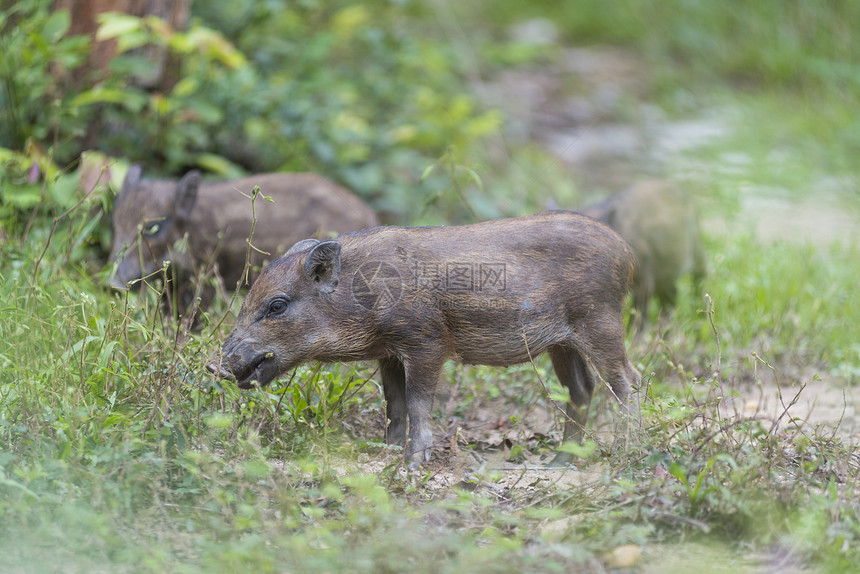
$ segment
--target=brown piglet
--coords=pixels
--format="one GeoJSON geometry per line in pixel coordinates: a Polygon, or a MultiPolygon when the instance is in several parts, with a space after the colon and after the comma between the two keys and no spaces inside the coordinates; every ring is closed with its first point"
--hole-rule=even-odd
{"type": "MultiPolygon", "coordinates": [[[[412,466],[428,461],[433,440],[430,428],[431,406],[443,363],[449,359],[464,363],[504,367],[525,362],[547,351],[558,377],[570,392],[563,440],[579,440],[596,383],[602,379],[626,408],[630,389],[641,379],[625,353],[622,309],[633,268],[633,255],[625,241],[607,226],[577,213],[557,211],[462,226],[424,227],[382,227],[341,235],[330,241],[302,240],[263,270],[244,301],[234,329],[222,346],[220,363],[208,366],[215,374],[235,379],[241,388],[265,384],[302,363],[378,360],[387,408],[387,443],[405,446],[405,455],[412,466]]],[[[562,452],[555,462],[566,462],[570,458],[562,452]]]]}
{"type": "Polygon", "coordinates": [[[633,307],[637,311],[632,323],[638,331],[647,322],[649,301],[655,297],[661,307],[675,304],[677,293],[677,282],[685,274],[691,274],[698,287],[706,273],[706,262],[698,220],[690,202],[674,184],[659,180],[646,180],[637,183],[599,203],[583,208],[581,212],[607,224],[615,230],[630,244],[636,259],[633,287],[633,307]]]}
{"type": "MultiPolygon", "coordinates": [[[[259,174],[236,180],[214,183],[201,183],[199,171],[191,171],[178,181],[142,179],[142,166],[133,165],[129,170],[115,202],[111,259],[117,266],[111,285],[119,290],[137,286],[143,278],[160,276],[164,262],[169,262],[169,276],[180,299],[180,312],[187,315],[192,309],[194,292],[202,292],[195,283],[200,273],[211,266],[227,288],[235,288],[243,277],[246,261],[258,268],[298,240],[311,236],[326,238],[337,232],[346,232],[376,226],[378,222],[372,210],[351,192],[316,174],[286,173],[259,174]],[[259,186],[261,195],[272,197],[273,203],[258,196],[253,209],[256,220],[251,238],[253,218],[250,196],[255,186],[259,186]],[[249,250],[248,237],[253,245],[249,250]]],[[[203,293],[205,302],[212,294],[203,293]]]]}

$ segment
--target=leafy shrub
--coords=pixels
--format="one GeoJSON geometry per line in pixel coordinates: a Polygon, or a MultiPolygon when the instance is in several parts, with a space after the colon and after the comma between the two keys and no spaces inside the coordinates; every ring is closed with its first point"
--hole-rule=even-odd
{"type": "MultiPolygon", "coordinates": [[[[62,166],[78,157],[84,129],[96,130],[96,145],[103,151],[148,165],[151,173],[178,174],[193,166],[227,177],[250,171],[317,171],[338,179],[365,197],[388,219],[415,220],[452,185],[450,174],[440,172],[421,182],[422,171],[450,149],[465,157],[477,141],[496,130],[501,119],[493,112],[482,112],[471,97],[461,92],[456,53],[415,33],[408,7],[380,2],[374,7],[311,1],[289,6],[281,3],[253,3],[243,7],[215,0],[194,3],[198,14],[186,32],[170,30],[159,18],[102,13],[97,40],[116,40],[118,53],[104,78],[93,85],[55,85],[52,66],[73,71],[87,53],[86,38],[66,38],[69,22],[67,12],[50,13],[48,0],[34,0],[3,11],[0,24],[15,31],[6,38],[0,77],[6,88],[5,130],[9,135],[0,145],[19,152],[29,140],[62,166]],[[181,79],[165,93],[142,88],[156,64],[140,54],[141,47],[160,46],[178,58],[181,79]],[[208,21],[225,27],[227,36],[204,24],[208,21]],[[27,64],[23,75],[16,68],[21,61],[27,64]],[[97,113],[101,123],[91,123],[97,113]]],[[[475,214],[462,204],[463,198],[453,193],[442,198],[441,217],[428,214],[429,219],[473,220],[475,214]]],[[[6,179],[9,185],[20,183],[18,175],[6,179]]],[[[22,189],[21,198],[31,197],[34,191],[22,189]]],[[[33,203],[20,198],[19,205],[33,203]]]]}
{"type": "Polygon", "coordinates": [[[79,113],[79,109],[71,103],[75,93],[67,93],[62,84],[58,84],[56,72],[60,69],[73,69],[82,63],[88,52],[88,39],[81,37],[66,37],[70,24],[70,14],[65,10],[50,12],[51,1],[46,0],[24,0],[20,2],[4,3],[0,9],[0,111],[0,147],[22,151],[28,143],[39,146],[58,145],[64,149],[68,148],[67,139],[80,134],[89,120],[89,115],[79,113]]]}

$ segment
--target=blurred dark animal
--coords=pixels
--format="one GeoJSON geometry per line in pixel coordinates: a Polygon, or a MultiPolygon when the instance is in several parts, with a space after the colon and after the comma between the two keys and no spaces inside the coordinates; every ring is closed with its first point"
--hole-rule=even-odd
{"type": "Polygon", "coordinates": [[[706,262],[698,220],[694,211],[686,197],[673,183],[657,180],[647,180],[635,184],[603,201],[580,210],[585,214],[607,224],[615,230],[630,244],[636,257],[633,291],[633,305],[637,315],[633,322],[637,331],[647,322],[649,301],[655,296],[661,306],[674,305],[677,297],[677,282],[684,274],[691,273],[698,287],[706,273],[706,262]]]}
{"type": "Polygon", "coordinates": [[[319,175],[278,173],[255,175],[232,181],[201,184],[199,171],[192,171],[178,181],[142,179],[142,166],[134,165],[129,170],[115,202],[111,259],[118,264],[111,285],[120,290],[139,285],[141,279],[159,275],[166,260],[181,314],[187,317],[197,295],[202,296],[206,304],[212,295],[195,283],[206,268],[213,268],[228,289],[235,288],[241,279],[248,257],[252,268],[258,268],[298,240],[309,236],[328,237],[332,234],[375,226],[378,222],[372,210],[348,190],[319,175]],[[247,242],[252,230],[252,206],[249,198],[254,186],[259,186],[261,194],[254,203],[256,218],[250,250],[247,242]],[[262,195],[270,196],[274,202],[264,200],[262,195]]]}
{"type": "MultiPolygon", "coordinates": [[[[235,378],[240,388],[263,385],[300,364],[313,361],[379,360],[387,408],[387,443],[405,446],[405,455],[413,466],[429,459],[432,437],[429,422],[433,397],[444,361],[450,359],[469,364],[505,366],[526,362],[544,352],[549,352],[556,374],[570,393],[563,439],[579,439],[598,378],[606,381],[617,399],[626,406],[629,391],[641,378],[625,353],[622,311],[633,269],[633,253],[621,237],[606,226],[576,213],[559,211],[461,226],[433,227],[382,227],[346,234],[325,242],[310,239],[298,243],[264,270],[248,292],[234,328],[222,348],[223,364],[210,364],[210,370],[227,378],[235,378]]],[[[564,462],[571,457],[560,453],[556,462],[564,462]]]]}

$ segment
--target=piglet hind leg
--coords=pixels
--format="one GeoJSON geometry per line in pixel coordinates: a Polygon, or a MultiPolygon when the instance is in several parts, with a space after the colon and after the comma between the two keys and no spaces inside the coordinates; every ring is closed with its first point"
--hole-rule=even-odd
{"type": "MultiPolygon", "coordinates": [[[[597,386],[606,383],[613,397],[620,403],[623,413],[628,418],[632,412],[631,390],[639,385],[640,375],[630,362],[624,344],[624,331],[620,312],[598,316],[578,330],[581,334],[566,347],[555,347],[549,351],[559,380],[570,390],[571,402],[568,407],[569,420],[565,423],[564,440],[581,441],[583,429],[587,419],[591,396],[597,386]]],[[[568,464],[572,458],[568,453],[559,453],[551,464],[568,464]]]]}
{"type": "MultiPolygon", "coordinates": [[[[566,347],[553,347],[549,352],[555,372],[561,384],[569,390],[570,399],[566,406],[566,419],[564,423],[563,442],[572,442],[581,443],[584,436],[584,429],[588,419],[590,403],[595,386],[595,378],[583,357],[574,349],[566,347]]],[[[558,452],[548,466],[553,467],[566,467],[573,462],[573,454],[568,452],[558,452]]]]}
{"type": "Polygon", "coordinates": [[[386,425],[385,438],[386,444],[406,447],[407,417],[406,392],[406,384],[405,369],[403,364],[398,358],[387,358],[380,361],[380,371],[386,405],[386,425]]]}
{"type": "Polygon", "coordinates": [[[595,325],[589,333],[589,339],[586,343],[585,348],[589,349],[589,354],[582,355],[586,360],[589,372],[597,378],[596,385],[601,386],[608,386],[608,391],[619,405],[624,420],[628,422],[637,415],[638,411],[635,403],[633,391],[638,389],[641,381],[641,375],[632,365],[626,353],[623,335],[623,328],[620,319],[616,322],[609,322],[595,325]]]}

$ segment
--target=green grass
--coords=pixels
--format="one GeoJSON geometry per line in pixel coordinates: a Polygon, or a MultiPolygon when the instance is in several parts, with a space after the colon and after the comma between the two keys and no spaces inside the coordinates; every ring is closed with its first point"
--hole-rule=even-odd
{"type": "MultiPolygon", "coordinates": [[[[845,361],[856,361],[856,339],[860,322],[860,303],[856,288],[856,262],[860,256],[857,247],[819,247],[786,243],[763,245],[748,234],[711,240],[709,274],[701,288],[713,298],[722,344],[742,354],[752,351],[789,358],[794,362],[828,371],[845,361]]],[[[673,319],[670,329],[691,342],[711,344],[711,329],[701,319],[704,301],[689,292],[673,319]]]]}
{"type": "MultiPolygon", "coordinates": [[[[780,189],[793,201],[815,200],[828,176],[857,182],[856,97],[856,35],[847,32],[858,15],[852,2],[812,3],[597,2],[468,8],[486,16],[474,33],[504,47],[500,29],[534,14],[553,17],[567,43],[613,43],[639,50],[651,67],[652,97],[670,108],[679,89],[693,93],[693,102],[728,106],[738,112],[728,137],[687,155],[672,175],[702,198],[702,218],[734,221],[725,233],[708,233],[709,274],[703,285],[713,307],[686,282],[677,308],[628,345],[631,357],[646,377],[639,417],[613,434],[612,406],[605,392],[597,392],[593,432],[574,480],[546,481],[529,476],[512,487],[494,466],[492,446],[537,463],[556,447],[560,429],[537,428],[533,421],[546,400],[534,369],[557,391],[547,360],[506,370],[449,366],[440,384],[450,396],[436,402],[436,433],[456,445],[469,465],[448,448],[438,450],[446,463],[407,477],[395,452],[381,445],[383,408],[378,376],[369,365],[306,366],[264,390],[244,391],[209,377],[203,366],[225,336],[236,310],[216,303],[201,332],[180,337],[160,312],[157,292],[120,296],[100,286],[98,201],[89,202],[52,224],[51,218],[74,204],[45,205],[26,242],[20,241],[32,204],[18,205],[8,241],[0,233],[0,553],[3,572],[435,572],[604,572],[614,549],[632,543],[660,553],[683,555],[697,541],[748,565],[757,554],[790,555],[822,572],[853,572],[860,557],[860,472],[854,444],[826,427],[785,425],[777,429],[763,416],[732,417],[727,398],[743,397],[744,388],[780,378],[787,401],[817,373],[850,394],[860,379],[860,295],[856,292],[859,245],[760,241],[742,218],[745,192],[780,189]],[[509,444],[482,444],[482,411],[488,411],[509,444]]],[[[509,151],[513,165],[489,178],[500,186],[465,193],[480,214],[490,216],[540,208],[547,194],[571,205],[579,197],[569,173],[543,151],[528,147],[509,151]]],[[[422,218],[461,217],[465,210],[458,189],[441,190],[422,218]]],[[[496,53],[495,66],[531,61],[534,53],[514,46],[496,53]]],[[[857,207],[856,190],[848,184],[826,194],[849,212],[857,207]]],[[[452,163],[452,182],[471,186],[469,171],[452,163]]]]}
{"type": "Polygon", "coordinates": [[[860,17],[860,7],[849,0],[832,1],[822,0],[787,4],[778,0],[769,0],[753,3],[736,0],[714,3],[697,0],[666,2],[659,0],[625,0],[609,4],[595,0],[564,3],[541,0],[525,4],[509,3],[503,6],[472,8],[499,28],[527,18],[541,17],[553,20],[566,43],[581,45],[601,43],[631,47],[644,54],[650,63],[661,68],[660,73],[678,75],[670,68],[681,68],[681,74],[692,74],[696,80],[728,79],[744,86],[774,86],[796,90],[822,90],[850,97],[860,83],[860,71],[853,59],[860,51],[860,43],[851,25],[860,17]]]}
{"type": "MultiPolygon", "coordinates": [[[[369,572],[410,570],[429,571],[588,571],[617,546],[692,538],[719,540],[740,552],[740,546],[789,548],[831,571],[840,571],[856,557],[860,521],[854,500],[859,475],[848,446],[826,434],[784,429],[772,435],[763,420],[729,424],[717,398],[730,378],[755,377],[751,362],[734,360],[755,351],[779,368],[857,366],[857,299],[852,289],[857,252],[785,244],[765,248],[748,236],[710,239],[711,271],[705,287],[715,303],[714,319],[721,345],[721,366],[711,325],[700,301],[688,288],[670,322],[630,348],[648,375],[649,391],[627,439],[595,434],[596,448],[583,467],[599,469],[593,483],[499,491],[492,470],[472,478],[475,490],[429,488],[431,476],[407,478],[393,466],[370,472],[355,461],[397,460],[375,444],[379,437],[381,402],[377,381],[362,385],[370,370],[301,368],[291,386],[246,392],[211,381],[202,366],[226,330],[212,331],[215,320],[200,333],[179,341],[162,322],[155,296],[121,298],[97,286],[66,259],[64,238],[54,238],[38,271],[33,264],[43,247],[36,241],[4,252],[0,281],[0,518],[0,549],[8,572],[92,571],[174,572],[311,570],[369,572]],[[677,364],[691,365],[678,381],[677,364]]],[[[485,396],[499,396],[503,416],[526,412],[544,398],[528,367],[502,372],[493,369],[451,370],[446,378],[457,380],[458,424],[469,423],[469,403],[485,396]]],[[[553,447],[524,440],[520,445],[534,456],[553,447]]],[[[64,233],[75,236],[88,220],[74,217],[64,233]]],[[[214,318],[225,312],[222,304],[209,313],[214,318]]]]}

